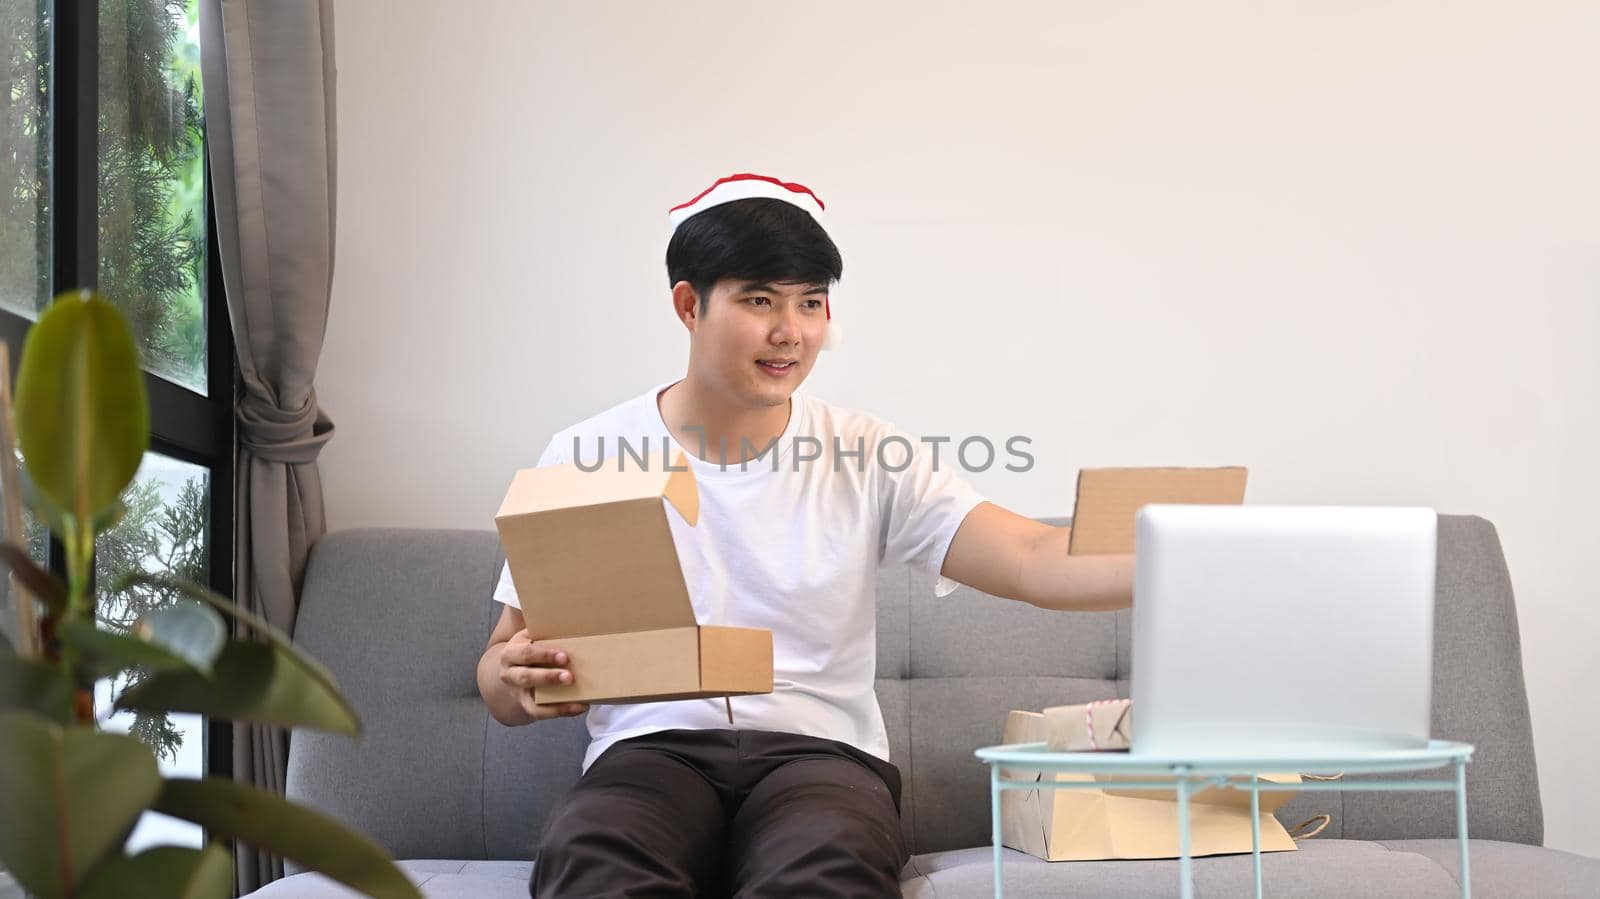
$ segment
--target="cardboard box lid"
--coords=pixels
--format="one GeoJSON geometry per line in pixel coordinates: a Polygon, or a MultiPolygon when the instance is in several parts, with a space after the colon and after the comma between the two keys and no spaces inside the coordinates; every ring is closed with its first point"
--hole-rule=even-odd
{"type": "Polygon", "coordinates": [[[691,527],[698,521],[698,495],[693,476],[679,452],[671,465],[621,465],[611,458],[593,472],[570,464],[518,470],[495,519],[530,635],[535,639],[655,630],[696,624],[667,516],[669,503],[691,527]]]}
{"type": "Polygon", "coordinates": [[[1068,551],[1069,555],[1092,554],[1130,554],[1134,552],[1135,518],[1138,508],[1152,503],[1235,505],[1243,503],[1247,473],[1243,466],[1208,468],[1159,467],[1084,469],[1080,471],[1068,551]]]}

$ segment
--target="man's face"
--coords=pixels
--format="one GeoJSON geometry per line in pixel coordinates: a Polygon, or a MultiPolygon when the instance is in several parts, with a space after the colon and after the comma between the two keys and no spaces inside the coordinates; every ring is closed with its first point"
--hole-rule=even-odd
{"type": "Polygon", "coordinates": [[[701,378],[723,390],[730,399],[757,405],[779,405],[784,403],[811,371],[826,333],[826,285],[765,282],[723,279],[715,285],[703,314],[695,307],[698,318],[691,342],[691,364],[701,378]]]}

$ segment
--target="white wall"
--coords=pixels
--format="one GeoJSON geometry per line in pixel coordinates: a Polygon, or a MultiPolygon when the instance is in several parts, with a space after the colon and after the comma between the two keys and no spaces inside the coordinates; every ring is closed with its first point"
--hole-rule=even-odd
{"type": "Polygon", "coordinates": [[[670,311],[663,261],[666,210],[730,171],[764,171],[814,186],[833,212],[847,269],[837,310],[846,345],[822,360],[806,388],[923,434],[1031,436],[1035,469],[972,476],[991,499],[1027,515],[1068,514],[1080,466],[1248,464],[1251,502],[1413,504],[1485,516],[1498,526],[1517,592],[1549,845],[1600,856],[1600,780],[1582,760],[1600,738],[1595,554],[1600,338],[1600,117],[1596,117],[1600,8],[1589,2],[1029,3],[846,3],[795,5],[500,2],[413,4],[341,0],[337,22],[340,164],[337,274],[318,391],[338,430],[322,457],[331,526],[487,527],[514,469],[531,464],[553,431],[683,372],[687,339],[670,311]]]}

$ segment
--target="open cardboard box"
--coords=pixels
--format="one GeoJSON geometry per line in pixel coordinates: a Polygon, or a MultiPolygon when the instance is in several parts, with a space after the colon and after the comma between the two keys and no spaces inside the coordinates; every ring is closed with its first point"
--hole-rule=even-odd
{"type": "Polygon", "coordinates": [[[614,704],[770,693],[773,683],[771,631],[697,623],[671,533],[668,505],[691,527],[698,521],[698,494],[693,476],[680,453],[671,464],[625,466],[612,458],[591,472],[572,464],[523,469],[516,473],[495,520],[532,641],[554,643],[569,654],[573,684],[535,687],[534,698],[540,704],[575,702],[614,704]]]}
{"type": "Polygon", "coordinates": [[[1079,474],[1068,551],[1068,555],[1134,554],[1136,512],[1144,505],[1158,503],[1236,505],[1244,501],[1247,468],[1234,466],[1210,468],[1160,467],[1082,469],[1079,474]]]}

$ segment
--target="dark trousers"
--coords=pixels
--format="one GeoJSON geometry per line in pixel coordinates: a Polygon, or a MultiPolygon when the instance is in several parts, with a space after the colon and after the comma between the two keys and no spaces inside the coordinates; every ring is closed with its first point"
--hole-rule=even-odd
{"type": "Polygon", "coordinates": [[[529,893],[534,897],[813,897],[900,897],[899,874],[909,858],[899,818],[901,783],[896,766],[841,742],[786,733],[726,730],[671,730],[617,742],[607,749],[552,811],[543,828],[529,893]]]}

